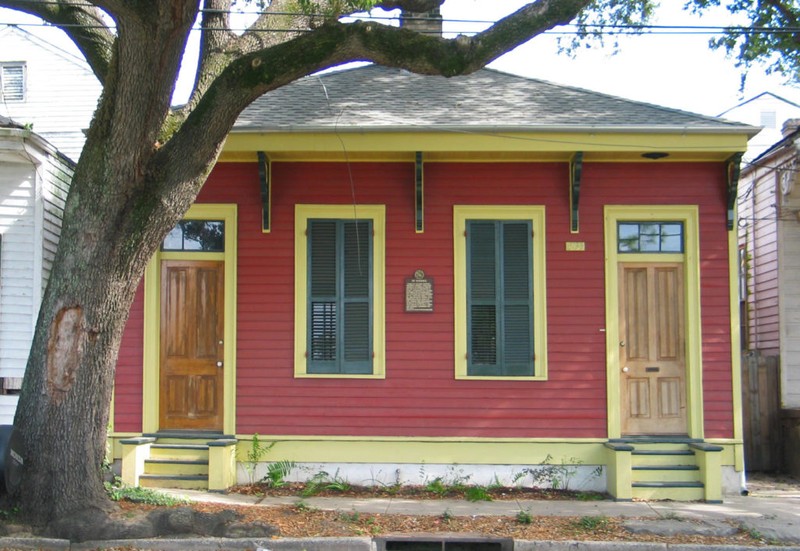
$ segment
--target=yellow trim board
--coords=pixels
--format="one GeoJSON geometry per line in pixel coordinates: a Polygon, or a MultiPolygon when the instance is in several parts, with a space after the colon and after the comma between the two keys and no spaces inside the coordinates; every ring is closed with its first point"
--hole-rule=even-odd
{"type": "Polygon", "coordinates": [[[143,432],[156,432],[159,428],[160,318],[160,264],[163,259],[208,260],[223,260],[225,285],[224,292],[224,344],[223,359],[225,368],[223,382],[223,432],[230,434],[235,433],[236,389],[236,339],[237,223],[237,206],[233,204],[194,204],[182,219],[206,219],[223,220],[225,224],[225,253],[170,252],[157,252],[146,266],[144,281],[143,395],[143,415],[142,424],[143,432]]]}
{"type": "Polygon", "coordinates": [[[303,156],[331,160],[343,157],[344,150],[350,160],[365,156],[406,154],[413,163],[415,151],[424,151],[434,159],[437,152],[451,155],[495,152],[516,153],[524,155],[562,153],[566,162],[577,149],[586,153],[585,161],[593,161],[607,157],[619,160],[625,158],[640,159],[641,152],[668,151],[673,159],[713,160],[718,161],[729,158],[733,153],[746,151],[748,136],[744,133],[693,133],[677,132],[665,133],[625,131],[606,132],[597,130],[580,132],[489,132],[485,131],[465,132],[434,131],[430,132],[397,131],[355,132],[274,132],[232,133],[226,139],[222,159],[226,160],[261,151],[267,152],[273,162],[303,156]]]}
{"type": "Polygon", "coordinates": [[[386,209],[384,205],[325,205],[299,204],[295,207],[295,326],[294,377],[301,378],[380,379],[385,378],[386,369],[385,346],[385,241],[386,209]],[[308,271],[307,258],[307,230],[308,220],[313,218],[344,219],[371,219],[373,226],[373,373],[364,375],[316,374],[307,373],[306,361],[307,341],[307,275],[308,271]]]}
{"type": "MultiPolygon", "coordinates": [[[[264,461],[288,460],[298,462],[329,463],[418,464],[534,465],[543,463],[549,454],[549,464],[598,465],[609,465],[609,450],[604,446],[606,439],[579,438],[573,439],[550,439],[542,438],[522,439],[506,438],[412,437],[366,437],[259,435],[259,441],[263,443],[276,442],[264,461]]],[[[723,447],[721,461],[724,466],[734,466],[736,448],[742,445],[723,441],[713,441],[723,447]]],[[[238,435],[237,457],[240,462],[248,461],[246,455],[253,437],[252,433],[238,435]]],[[[115,458],[119,458],[121,453],[120,439],[133,435],[115,434],[112,440],[115,458]]]]}
{"type": "MultiPolygon", "coordinates": [[[[528,442],[426,441],[340,440],[315,439],[301,440],[286,440],[280,437],[273,439],[260,436],[261,441],[277,442],[270,452],[270,458],[302,462],[392,463],[459,464],[507,465],[512,464],[541,464],[550,456],[550,464],[571,463],[593,465],[604,464],[607,450],[602,442],[528,442]]],[[[246,461],[246,442],[239,447],[238,456],[240,461],[246,461]]]]}
{"type": "Polygon", "coordinates": [[[608,411],[608,438],[617,438],[621,436],[621,397],[619,369],[619,298],[618,263],[623,262],[669,262],[682,261],[684,265],[686,333],[686,374],[687,428],[688,435],[693,438],[703,438],[702,351],[702,342],[700,302],[700,276],[699,213],[697,205],[673,206],[652,205],[632,206],[618,206],[610,205],[605,207],[605,240],[606,260],[605,264],[607,387],[608,411]],[[626,221],[681,221],[684,225],[684,255],[666,254],[644,254],[620,255],[617,251],[617,222],[626,221]]]}
{"type": "Polygon", "coordinates": [[[547,380],[546,260],[545,241],[545,206],[471,206],[455,205],[453,209],[454,267],[455,366],[455,378],[466,380],[495,380],[538,381],[547,380]],[[523,220],[531,222],[533,231],[533,249],[531,273],[533,278],[534,368],[534,377],[502,377],[468,376],[467,371],[467,352],[468,348],[467,327],[467,272],[466,261],[467,257],[465,233],[467,220],[523,220]]]}
{"type": "MultiPolygon", "coordinates": [[[[728,231],[728,238],[730,295],[731,342],[732,392],[734,439],[741,442],[744,434],[743,423],[742,372],[741,361],[741,326],[739,302],[739,260],[738,255],[739,249],[737,231],[728,231]]],[[[743,445],[736,448],[737,452],[736,463],[738,471],[744,470],[743,445]]],[[[733,228],[739,228],[735,216],[733,228]]]]}

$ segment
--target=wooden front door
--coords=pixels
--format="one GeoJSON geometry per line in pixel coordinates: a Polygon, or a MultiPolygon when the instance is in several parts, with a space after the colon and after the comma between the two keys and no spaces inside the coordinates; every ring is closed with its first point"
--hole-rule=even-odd
{"type": "Polygon", "coordinates": [[[180,429],[223,430],[223,335],[224,263],[215,261],[165,261],[161,262],[160,371],[160,429],[180,429]]]}
{"type": "Polygon", "coordinates": [[[685,312],[684,303],[683,265],[678,263],[622,263],[619,268],[620,336],[621,427],[623,435],[687,435],[685,312]]]}

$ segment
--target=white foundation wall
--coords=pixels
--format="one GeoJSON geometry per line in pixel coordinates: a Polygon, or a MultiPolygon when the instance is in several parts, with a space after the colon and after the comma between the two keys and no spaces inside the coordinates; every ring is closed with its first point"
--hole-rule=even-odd
{"type": "MultiPolygon", "coordinates": [[[[575,491],[605,492],[607,487],[606,473],[604,466],[571,464],[525,465],[414,464],[307,463],[296,463],[286,480],[288,482],[306,482],[318,475],[331,483],[341,482],[361,486],[424,486],[438,478],[444,486],[458,484],[484,486],[492,485],[567,489],[575,491]]],[[[237,469],[237,483],[244,484],[259,481],[265,477],[269,462],[257,463],[254,469],[247,463],[239,462],[237,469]]]]}

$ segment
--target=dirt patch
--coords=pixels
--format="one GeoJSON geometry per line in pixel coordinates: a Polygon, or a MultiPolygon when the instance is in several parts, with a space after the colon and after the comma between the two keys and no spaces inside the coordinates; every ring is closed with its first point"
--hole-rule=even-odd
{"type": "Polygon", "coordinates": [[[385,486],[361,486],[341,483],[325,484],[313,487],[304,483],[290,483],[277,487],[264,483],[248,484],[232,487],[229,493],[266,497],[338,497],[362,499],[379,498],[394,498],[428,500],[447,499],[458,499],[470,501],[503,500],[572,500],[591,501],[607,499],[607,495],[602,493],[551,489],[546,488],[454,485],[433,485],[421,486],[407,485],[385,486]]]}
{"type": "MultiPolygon", "coordinates": [[[[687,536],[674,536],[670,537],[630,533],[623,527],[620,519],[604,517],[527,517],[523,515],[509,516],[456,516],[445,514],[437,516],[420,516],[360,513],[353,511],[323,511],[304,506],[267,507],[263,506],[234,506],[196,502],[191,507],[204,513],[217,513],[223,510],[232,510],[241,515],[239,522],[271,525],[277,528],[279,536],[287,538],[372,536],[429,533],[458,533],[532,540],[634,541],[677,543],[745,545],[758,545],[763,543],[743,530],[730,537],[687,536]]],[[[121,502],[121,515],[138,515],[155,507],[121,502]]]]}

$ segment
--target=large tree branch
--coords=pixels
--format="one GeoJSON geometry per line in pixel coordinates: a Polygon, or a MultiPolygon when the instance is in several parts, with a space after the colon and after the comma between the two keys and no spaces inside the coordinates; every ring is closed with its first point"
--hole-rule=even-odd
{"type": "Polygon", "coordinates": [[[82,0],[53,0],[46,2],[27,0],[1,0],[0,6],[24,12],[38,17],[62,29],[73,41],[85,57],[92,70],[100,82],[104,85],[112,53],[115,35],[108,27],[100,10],[82,0]]]}
{"type": "Polygon", "coordinates": [[[209,158],[216,159],[220,147],[241,111],[259,96],[319,70],[350,61],[362,60],[406,69],[417,73],[450,76],[471,73],[544,31],[571,20],[592,0],[537,0],[499,21],[487,30],[471,38],[461,37],[451,40],[424,35],[408,30],[367,22],[348,23],[329,22],[290,41],[242,56],[228,66],[212,84],[176,134],[155,156],[151,168],[156,172],[169,171],[178,166],[204,172],[209,158]]]}

